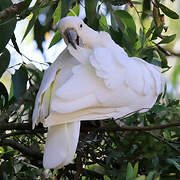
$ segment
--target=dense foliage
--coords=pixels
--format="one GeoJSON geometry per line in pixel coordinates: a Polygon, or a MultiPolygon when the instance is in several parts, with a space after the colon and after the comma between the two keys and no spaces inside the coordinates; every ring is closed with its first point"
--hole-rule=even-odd
{"type": "MultiPolygon", "coordinates": [[[[8,91],[4,82],[0,82],[0,179],[20,179],[24,180],[35,179],[103,179],[107,180],[111,179],[130,180],[176,180],[180,179],[180,104],[179,100],[169,98],[165,91],[159,98],[156,104],[151,110],[146,113],[141,114],[135,113],[134,115],[120,119],[122,126],[120,127],[112,120],[94,121],[82,122],[80,138],[76,156],[73,163],[60,170],[43,170],[42,165],[43,146],[45,139],[44,134],[47,130],[40,125],[33,130],[31,128],[31,119],[35,97],[42,79],[43,73],[33,65],[23,62],[11,77],[11,87],[8,91]]],[[[18,22],[30,16],[29,23],[22,38],[24,40],[32,28],[37,46],[43,54],[44,50],[42,44],[45,39],[45,33],[52,31],[56,32],[49,46],[51,47],[61,40],[61,36],[57,31],[57,23],[59,19],[65,16],[79,15],[79,5],[85,9],[85,17],[84,21],[95,30],[101,30],[109,32],[113,40],[126,50],[129,56],[136,56],[142,58],[148,62],[160,67],[162,72],[169,70],[167,56],[171,56],[171,52],[168,51],[163,44],[169,44],[176,38],[176,34],[169,34],[163,17],[168,17],[175,20],[179,18],[179,15],[164,5],[163,1],[157,0],[152,1],[150,0],[136,1],[126,0],[87,0],[83,1],[67,0],[37,0],[33,6],[30,6],[32,0],[25,0],[19,3],[13,5],[11,0],[0,0],[0,78],[8,68],[9,63],[12,58],[10,53],[6,47],[10,40],[15,49],[21,56],[25,56],[21,51],[21,44],[17,44],[14,32],[18,22]],[[43,14],[46,18],[41,23],[38,17],[43,14]],[[111,19],[111,26],[106,22],[109,15],[111,19]],[[122,5],[126,5],[124,9],[118,8],[122,5]],[[104,14],[101,13],[101,8],[104,8],[104,14]],[[129,12],[133,12],[133,17],[129,12]]],[[[168,2],[172,4],[173,0],[168,2]]]]}

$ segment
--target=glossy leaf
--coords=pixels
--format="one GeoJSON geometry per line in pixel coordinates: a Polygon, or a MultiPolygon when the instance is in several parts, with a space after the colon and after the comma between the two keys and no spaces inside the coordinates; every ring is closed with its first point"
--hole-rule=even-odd
{"type": "Polygon", "coordinates": [[[164,37],[158,44],[166,44],[171,42],[176,38],[176,34],[172,34],[174,35],[164,37]]]}
{"type": "Polygon", "coordinates": [[[0,68],[0,77],[1,77],[8,67],[10,60],[10,54],[8,50],[6,48],[0,55],[0,65],[1,63],[0,68]]]}
{"type": "Polygon", "coordinates": [[[163,25],[162,23],[159,27],[155,27],[155,29],[152,36],[151,40],[153,40],[157,39],[157,36],[158,38],[161,34],[163,30],[163,25]]]}
{"type": "Polygon", "coordinates": [[[131,164],[132,163],[128,163],[126,176],[126,180],[132,180],[134,175],[133,168],[131,164]]]}
{"type": "Polygon", "coordinates": [[[33,27],[37,18],[39,14],[40,9],[35,9],[32,13],[32,17],[29,22],[24,35],[22,39],[22,42],[24,40],[27,35],[33,27]]]}
{"type": "Polygon", "coordinates": [[[156,173],[156,171],[152,171],[148,173],[146,180],[154,180],[155,175],[156,173]]]}
{"type": "Polygon", "coordinates": [[[48,34],[46,27],[45,27],[40,23],[39,19],[36,19],[33,30],[34,32],[34,40],[36,41],[38,49],[42,50],[40,51],[43,52],[43,42],[45,39],[45,35],[47,31],[48,34]]]}
{"type": "Polygon", "coordinates": [[[135,30],[133,31],[136,31],[136,26],[134,21],[132,17],[127,11],[122,10],[118,10],[113,13],[116,17],[116,19],[121,21],[127,29],[128,28],[135,30]]]}
{"type": "MultiPolygon", "coordinates": [[[[0,53],[2,52],[7,44],[11,38],[15,29],[16,25],[16,18],[14,17],[9,17],[11,18],[1,19],[0,20],[0,53]]],[[[0,11],[5,10],[3,9],[9,8],[12,4],[11,0],[0,0],[0,11]]]]}
{"type": "Polygon", "coordinates": [[[180,172],[180,163],[179,165],[180,161],[180,157],[179,159],[175,159],[169,158],[167,160],[168,163],[173,164],[180,172]]]}
{"type": "Polygon", "coordinates": [[[179,19],[179,15],[175,12],[170,9],[164,5],[160,3],[159,2],[159,6],[161,10],[162,10],[164,14],[173,19],[179,19]]]}
{"type": "Polygon", "coordinates": [[[79,16],[79,6],[77,2],[76,5],[73,9],[70,9],[68,14],[66,15],[69,16],[79,16]]]}
{"type": "Polygon", "coordinates": [[[154,21],[152,21],[150,26],[147,32],[146,33],[146,38],[148,38],[152,35],[152,31],[153,32],[155,28],[155,24],[154,21]]]}
{"type": "Polygon", "coordinates": [[[28,76],[27,71],[22,65],[18,71],[17,69],[15,73],[12,77],[13,87],[14,96],[17,98],[21,97],[24,93],[25,93],[28,79],[28,76]]]}
{"type": "Polygon", "coordinates": [[[96,9],[97,3],[99,1],[95,0],[91,1],[93,0],[85,0],[85,9],[87,20],[87,24],[95,30],[98,30],[98,21],[96,9]]]}
{"type": "Polygon", "coordinates": [[[9,95],[8,99],[11,100],[11,97],[12,99],[14,94],[13,89],[13,85],[12,80],[11,78],[11,83],[9,95]]]}
{"type": "Polygon", "coordinates": [[[59,1],[58,5],[53,15],[53,25],[54,25],[60,20],[61,16],[61,7],[62,1],[59,1]]]}
{"type": "Polygon", "coordinates": [[[113,13],[115,15],[116,19],[117,22],[120,29],[125,32],[133,44],[137,41],[136,26],[134,21],[132,17],[127,11],[122,10],[118,10],[113,13]],[[122,25],[123,23],[124,27],[122,25]]]}
{"type": "Polygon", "coordinates": [[[134,173],[134,179],[136,177],[138,173],[138,169],[139,165],[138,162],[137,162],[134,167],[134,171],[133,175],[134,173]]]}
{"type": "Polygon", "coordinates": [[[14,47],[16,51],[20,54],[21,54],[20,50],[16,41],[16,38],[14,32],[11,39],[11,40],[14,47]]]}
{"type": "Polygon", "coordinates": [[[168,64],[167,58],[166,54],[162,51],[158,49],[157,51],[161,60],[161,67],[164,68],[168,68],[169,67],[168,64]]]}
{"type": "Polygon", "coordinates": [[[100,29],[105,31],[109,32],[108,27],[107,21],[105,16],[103,15],[105,14],[101,14],[101,16],[99,20],[100,29]]]}
{"type": "Polygon", "coordinates": [[[32,1],[33,0],[25,0],[24,3],[23,9],[24,8],[28,8],[32,1]]]}
{"type": "Polygon", "coordinates": [[[143,0],[143,9],[141,18],[144,19],[147,17],[148,17],[148,13],[151,9],[151,0],[143,0]]]}
{"type": "Polygon", "coordinates": [[[61,8],[61,18],[65,17],[67,14],[69,10],[71,3],[70,2],[72,1],[66,0],[60,0],[62,1],[61,8]]]}
{"type": "Polygon", "coordinates": [[[0,108],[3,108],[8,102],[8,93],[6,88],[2,82],[0,82],[0,108]]]}
{"type": "Polygon", "coordinates": [[[60,41],[62,38],[59,32],[57,31],[53,37],[53,39],[52,39],[48,48],[50,48],[60,41]]]}

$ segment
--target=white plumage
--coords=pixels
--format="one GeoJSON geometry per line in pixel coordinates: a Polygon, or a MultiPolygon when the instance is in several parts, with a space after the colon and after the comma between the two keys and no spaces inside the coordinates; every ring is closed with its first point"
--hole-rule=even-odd
{"type": "Polygon", "coordinates": [[[81,120],[94,120],[110,118],[116,119],[136,111],[144,112],[151,108],[155,103],[159,94],[163,91],[164,82],[161,74],[154,65],[149,64],[140,58],[134,57],[128,57],[125,51],[114,42],[108,33],[95,31],[87,26],[79,17],[66,17],[60,20],[59,29],[65,40],[67,47],[50,67],[46,70],[38,93],[36,99],[33,115],[33,128],[38,122],[43,122],[44,126],[48,127],[48,134],[45,147],[43,162],[44,168],[60,168],[72,162],[75,153],[78,141],[81,120]]]}

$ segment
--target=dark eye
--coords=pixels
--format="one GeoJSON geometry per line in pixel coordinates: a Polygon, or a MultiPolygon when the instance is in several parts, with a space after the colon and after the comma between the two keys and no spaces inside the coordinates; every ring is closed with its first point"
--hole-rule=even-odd
{"type": "Polygon", "coordinates": [[[82,28],[82,24],[80,24],[80,28],[82,28]]]}

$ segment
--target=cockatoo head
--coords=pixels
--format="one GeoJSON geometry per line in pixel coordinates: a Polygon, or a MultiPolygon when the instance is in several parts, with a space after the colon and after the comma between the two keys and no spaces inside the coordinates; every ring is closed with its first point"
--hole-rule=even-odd
{"type": "Polygon", "coordinates": [[[86,25],[81,18],[73,16],[69,16],[62,18],[59,23],[59,30],[63,37],[67,45],[71,44],[74,49],[77,49],[77,46],[82,47],[91,47],[92,43],[93,45],[93,40],[94,42],[97,40],[98,32],[95,31],[86,25]]]}

